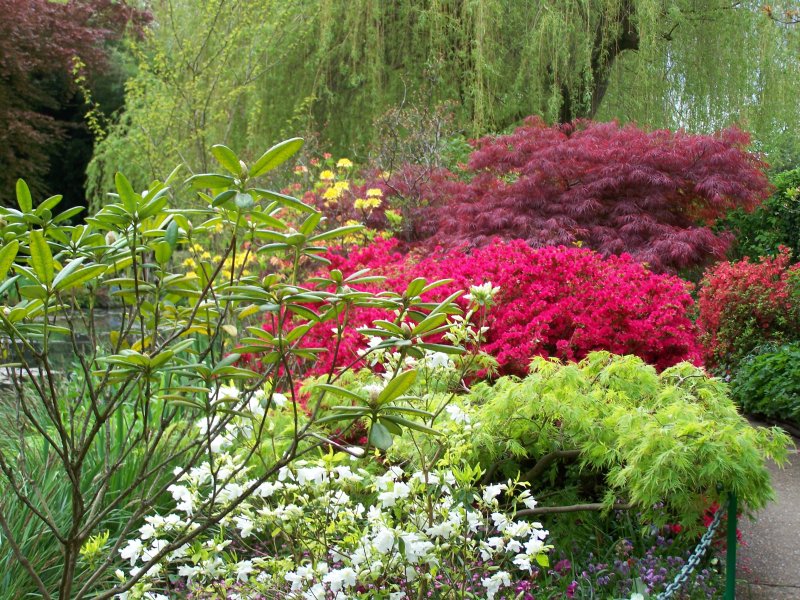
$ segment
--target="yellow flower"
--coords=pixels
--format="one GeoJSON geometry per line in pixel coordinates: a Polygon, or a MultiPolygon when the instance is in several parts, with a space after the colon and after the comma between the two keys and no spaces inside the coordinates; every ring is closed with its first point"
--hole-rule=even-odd
{"type": "Polygon", "coordinates": [[[341,190],[336,187],[330,187],[323,193],[322,197],[327,200],[337,200],[341,195],[341,190]]]}
{"type": "Polygon", "coordinates": [[[204,248],[199,244],[196,243],[192,245],[192,250],[195,252],[200,252],[204,250],[204,248]]]}
{"type": "Polygon", "coordinates": [[[192,258],[188,258],[183,261],[182,266],[190,268],[194,268],[196,265],[195,261],[192,258]]]}
{"type": "Polygon", "coordinates": [[[339,181],[334,184],[335,188],[341,191],[349,190],[350,189],[350,185],[348,181],[339,181]]]}
{"type": "Polygon", "coordinates": [[[210,259],[211,257],[211,256],[210,252],[206,251],[205,251],[201,254],[200,258],[203,259],[210,259]]]}
{"type": "Polygon", "coordinates": [[[346,158],[342,158],[337,162],[336,167],[342,169],[348,169],[353,167],[353,162],[346,158]]]}
{"type": "Polygon", "coordinates": [[[324,170],[320,173],[319,178],[322,180],[329,181],[335,179],[335,174],[330,170],[324,170]]]}
{"type": "Polygon", "coordinates": [[[366,195],[367,197],[371,198],[375,197],[379,198],[383,196],[383,193],[381,189],[377,188],[371,188],[367,190],[366,195]]]}
{"type": "Polygon", "coordinates": [[[379,207],[381,204],[381,198],[368,198],[366,199],[360,198],[354,201],[354,208],[358,210],[370,210],[379,207]]]}

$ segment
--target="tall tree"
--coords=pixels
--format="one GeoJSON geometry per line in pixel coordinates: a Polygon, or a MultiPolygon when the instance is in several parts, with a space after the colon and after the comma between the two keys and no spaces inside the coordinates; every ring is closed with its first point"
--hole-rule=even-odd
{"type": "Polygon", "coordinates": [[[365,151],[376,133],[372,120],[424,88],[432,103],[454,102],[458,121],[469,136],[505,129],[533,113],[555,123],[585,117],[631,121],[647,126],[708,132],[734,123],[751,132],[762,150],[800,153],[796,124],[800,119],[800,105],[795,100],[800,72],[800,27],[785,23],[786,10],[771,19],[758,0],[406,0],[397,3],[368,0],[294,0],[290,3],[212,0],[199,12],[191,0],[153,0],[157,25],[143,50],[144,64],[129,94],[129,113],[94,165],[98,173],[105,162],[120,160],[149,171],[141,156],[154,163],[181,159],[171,148],[179,135],[201,141],[195,146],[207,154],[208,140],[228,140],[244,153],[288,130],[319,130],[329,147],[341,153],[365,151]],[[208,57],[198,63],[209,71],[205,76],[180,66],[191,53],[208,57]]]}
{"type": "Polygon", "coordinates": [[[91,76],[106,64],[105,43],[125,29],[125,24],[138,13],[123,3],[101,0],[54,2],[47,0],[0,0],[0,202],[7,203],[13,198],[14,180],[24,176],[37,192],[44,193],[44,179],[50,167],[51,148],[64,134],[63,108],[74,97],[73,72],[79,63],[84,76],[91,76]]]}

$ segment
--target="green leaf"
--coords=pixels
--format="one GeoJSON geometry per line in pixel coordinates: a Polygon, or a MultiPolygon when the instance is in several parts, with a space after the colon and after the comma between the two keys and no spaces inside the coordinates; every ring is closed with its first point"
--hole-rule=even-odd
{"type": "Polygon", "coordinates": [[[387,450],[393,444],[392,436],[388,429],[385,426],[378,422],[373,422],[372,426],[369,433],[369,443],[382,450],[387,450]]]}
{"type": "Polygon", "coordinates": [[[273,200],[279,203],[280,205],[292,208],[302,212],[311,213],[318,212],[315,208],[302,202],[299,200],[293,197],[269,190],[257,188],[249,191],[255,191],[260,196],[273,200]]]}
{"type": "Polygon", "coordinates": [[[25,181],[21,179],[18,179],[16,185],[16,193],[18,205],[20,209],[23,213],[28,213],[32,211],[32,198],[29,187],[25,181]]]}
{"type": "Polygon", "coordinates": [[[354,232],[360,231],[364,229],[364,225],[350,225],[337,228],[314,236],[309,238],[309,242],[314,243],[321,241],[342,237],[354,232]]]}
{"type": "Polygon", "coordinates": [[[172,255],[173,249],[167,241],[163,240],[157,243],[155,247],[154,254],[156,262],[160,265],[164,265],[168,262],[172,255]]]}
{"type": "Polygon", "coordinates": [[[266,151],[256,162],[251,169],[250,177],[258,177],[271,170],[283,163],[300,150],[304,142],[302,138],[291,138],[275,145],[266,151]]]}
{"type": "Polygon", "coordinates": [[[96,278],[105,273],[107,269],[107,265],[92,265],[81,268],[76,272],[65,278],[58,284],[53,286],[59,291],[80,285],[96,278]]]}
{"type": "Polygon", "coordinates": [[[238,209],[243,210],[248,210],[254,206],[254,202],[253,198],[250,194],[244,193],[237,193],[235,199],[235,204],[238,209]]]}
{"type": "Polygon", "coordinates": [[[314,390],[320,389],[337,395],[348,397],[361,403],[365,402],[365,399],[356,393],[344,388],[337,386],[329,384],[317,384],[313,386],[314,390]]]}
{"type": "Polygon", "coordinates": [[[172,250],[174,250],[177,244],[178,237],[179,231],[178,223],[173,219],[167,227],[164,236],[165,241],[167,242],[172,250]]]}
{"type": "Polygon", "coordinates": [[[215,189],[220,189],[230,187],[234,181],[233,177],[215,174],[200,174],[190,177],[186,182],[195,190],[204,188],[215,189]]]}
{"type": "Polygon", "coordinates": [[[12,265],[17,255],[19,248],[19,241],[13,240],[0,249],[0,278],[5,279],[5,277],[12,265]]]}
{"type": "Polygon", "coordinates": [[[59,287],[59,283],[76,271],[84,261],[86,257],[79,257],[68,262],[59,272],[55,277],[53,281],[53,286],[55,290],[59,287]]]}
{"type": "Polygon", "coordinates": [[[242,173],[242,168],[238,156],[229,148],[220,144],[211,147],[211,152],[220,164],[234,176],[239,177],[242,173]]]}
{"type": "Polygon", "coordinates": [[[417,370],[410,370],[402,373],[390,381],[378,396],[377,401],[379,405],[390,401],[400,396],[412,386],[417,376],[417,370]]]}
{"type": "Polygon", "coordinates": [[[53,257],[48,244],[41,230],[32,230],[30,233],[30,240],[29,244],[31,257],[30,256],[31,265],[38,279],[43,283],[49,286],[53,282],[54,274],[54,264],[53,257]]]}
{"type": "Polygon", "coordinates": [[[381,418],[386,421],[390,421],[396,425],[433,435],[442,435],[438,431],[418,422],[409,420],[399,416],[393,415],[383,415],[381,418]]]}
{"type": "Polygon", "coordinates": [[[117,191],[125,209],[132,214],[136,212],[137,208],[137,200],[136,195],[128,179],[121,173],[117,172],[115,175],[115,183],[117,191]]]}

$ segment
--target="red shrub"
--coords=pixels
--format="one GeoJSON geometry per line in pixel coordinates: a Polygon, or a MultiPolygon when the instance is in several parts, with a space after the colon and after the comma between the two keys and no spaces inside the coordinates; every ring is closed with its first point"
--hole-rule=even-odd
{"type": "Polygon", "coordinates": [[[580,243],[605,255],[628,253],[655,271],[670,271],[700,265],[711,259],[722,257],[731,239],[713,231],[709,225],[732,208],[741,207],[750,210],[767,197],[770,188],[762,170],[765,165],[745,150],[749,136],[732,128],[714,136],[665,131],[646,132],[631,125],[586,122],[550,127],[537,118],[529,118],[524,125],[509,135],[479,139],[468,163],[469,182],[439,176],[422,193],[435,206],[439,206],[438,229],[429,242],[447,247],[487,245],[494,237],[524,240],[534,247],[580,243]]]}
{"type": "MultiPolygon", "coordinates": [[[[487,341],[484,349],[498,359],[503,373],[525,374],[531,358],[537,355],[579,360],[592,350],[603,349],[622,354],[636,354],[661,369],[683,360],[699,360],[694,327],[686,315],[693,304],[686,283],[676,277],[652,273],[627,256],[603,258],[595,252],[585,249],[560,247],[533,249],[522,241],[500,242],[467,253],[461,250],[446,252],[440,249],[425,258],[405,257],[394,251],[395,241],[379,242],[344,257],[332,255],[333,266],[346,274],[368,267],[388,278],[388,287],[400,291],[414,278],[421,276],[431,280],[453,278],[453,282],[430,292],[432,300],[441,299],[457,290],[488,281],[500,287],[496,305],[489,314],[487,341]]],[[[365,347],[365,341],[356,329],[386,315],[377,309],[355,310],[335,363],[344,365],[357,358],[357,350],[365,347]]],[[[307,340],[308,346],[333,347],[329,323],[312,330],[307,340]]],[[[315,373],[325,372],[333,363],[332,352],[328,352],[313,369],[315,373]]]]}
{"type": "Polygon", "coordinates": [[[750,262],[748,258],[734,263],[723,262],[711,269],[702,280],[699,296],[699,319],[706,362],[713,367],[728,367],[736,363],[755,347],[768,341],[783,342],[800,339],[800,312],[795,291],[800,271],[800,265],[790,266],[791,255],[788,249],[782,246],[777,257],[762,257],[757,263],[750,262]]]}

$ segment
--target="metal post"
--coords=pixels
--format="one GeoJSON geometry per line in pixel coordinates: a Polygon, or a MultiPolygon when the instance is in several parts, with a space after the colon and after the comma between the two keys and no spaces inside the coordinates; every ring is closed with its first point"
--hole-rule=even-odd
{"type": "Polygon", "coordinates": [[[735,590],[736,584],[737,561],[736,560],[737,538],[737,499],[734,492],[730,492],[728,496],[727,519],[727,544],[726,567],[726,582],[724,600],[735,600],[736,596],[735,590]]]}

